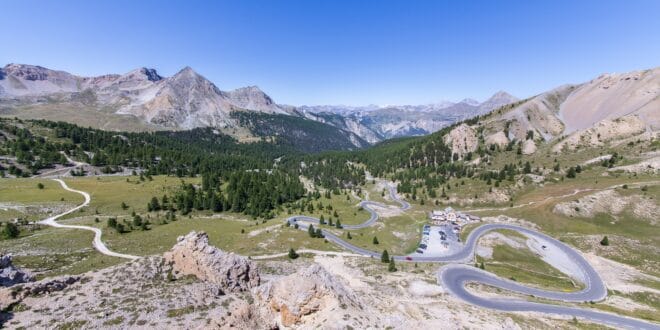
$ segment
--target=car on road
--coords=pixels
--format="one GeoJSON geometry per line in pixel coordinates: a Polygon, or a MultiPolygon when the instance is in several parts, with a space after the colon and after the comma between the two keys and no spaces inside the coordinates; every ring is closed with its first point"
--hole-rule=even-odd
{"type": "Polygon", "coordinates": [[[413,260],[412,257],[408,256],[407,257],[406,255],[405,260],[412,261],[413,260]]]}

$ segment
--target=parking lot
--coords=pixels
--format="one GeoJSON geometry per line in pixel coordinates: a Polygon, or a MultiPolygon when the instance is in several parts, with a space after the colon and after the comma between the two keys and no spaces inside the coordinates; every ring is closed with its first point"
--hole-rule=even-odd
{"type": "Polygon", "coordinates": [[[459,250],[462,244],[459,240],[459,233],[455,228],[459,227],[449,224],[443,225],[424,225],[422,239],[417,250],[409,256],[411,257],[418,256],[440,256],[452,254],[459,250]]]}

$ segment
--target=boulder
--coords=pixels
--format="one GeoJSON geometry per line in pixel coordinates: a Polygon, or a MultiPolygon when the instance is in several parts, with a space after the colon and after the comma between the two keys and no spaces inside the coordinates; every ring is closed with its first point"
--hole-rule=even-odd
{"type": "Polygon", "coordinates": [[[191,274],[201,280],[217,284],[225,292],[239,292],[248,290],[260,284],[260,277],[256,265],[246,258],[232,253],[225,252],[208,244],[208,235],[204,232],[198,232],[194,231],[184,236],[180,236],[172,249],[164,254],[164,260],[172,266],[172,275],[176,278],[191,274]]]}
{"type": "Polygon", "coordinates": [[[0,286],[5,287],[11,286],[20,283],[30,282],[35,280],[34,275],[28,272],[15,267],[12,263],[12,255],[0,255],[0,286]]]}

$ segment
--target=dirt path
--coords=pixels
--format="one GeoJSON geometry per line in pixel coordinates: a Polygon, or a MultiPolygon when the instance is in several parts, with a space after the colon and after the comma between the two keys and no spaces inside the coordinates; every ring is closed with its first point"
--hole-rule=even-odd
{"type": "Polygon", "coordinates": [[[72,213],[86,206],[90,203],[91,199],[90,195],[86,192],[69,188],[63,180],[59,179],[52,179],[59,183],[65,190],[83,195],[85,201],[81,204],[63,213],[50,217],[39,222],[41,224],[52,226],[58,228],[62,228],[79,229],[91,231],[95,234],[93,242],[93,247],[101,253],[109,256],[129,259],[134,260],[141,257],[125,254],[123,254],[111,251],[101,240],[102,232],[100,229],[92,227],[79,225],[64,225],[56,222],[55,220],[61,217],[72,213]]]}

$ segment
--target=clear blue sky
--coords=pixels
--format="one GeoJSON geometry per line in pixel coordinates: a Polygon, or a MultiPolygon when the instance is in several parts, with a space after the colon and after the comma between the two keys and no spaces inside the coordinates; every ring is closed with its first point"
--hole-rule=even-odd
{"type": "Polygon", "coordinates": [[[501,89],[520,97],[530,96],[561,84],[588,80],[604,72],[620,72],[660,66],[660,0],[631,1],[422,1],[146,1],[55,1],[3,0],[0,4],[0,64],[13,63],[35,64],[83,75],[122,73],[141,66],[153,67],[168,77],[187,64],[225,90],[257,84],[280,104],[415,104],[472,97],[481,100],[501,89]]]}

